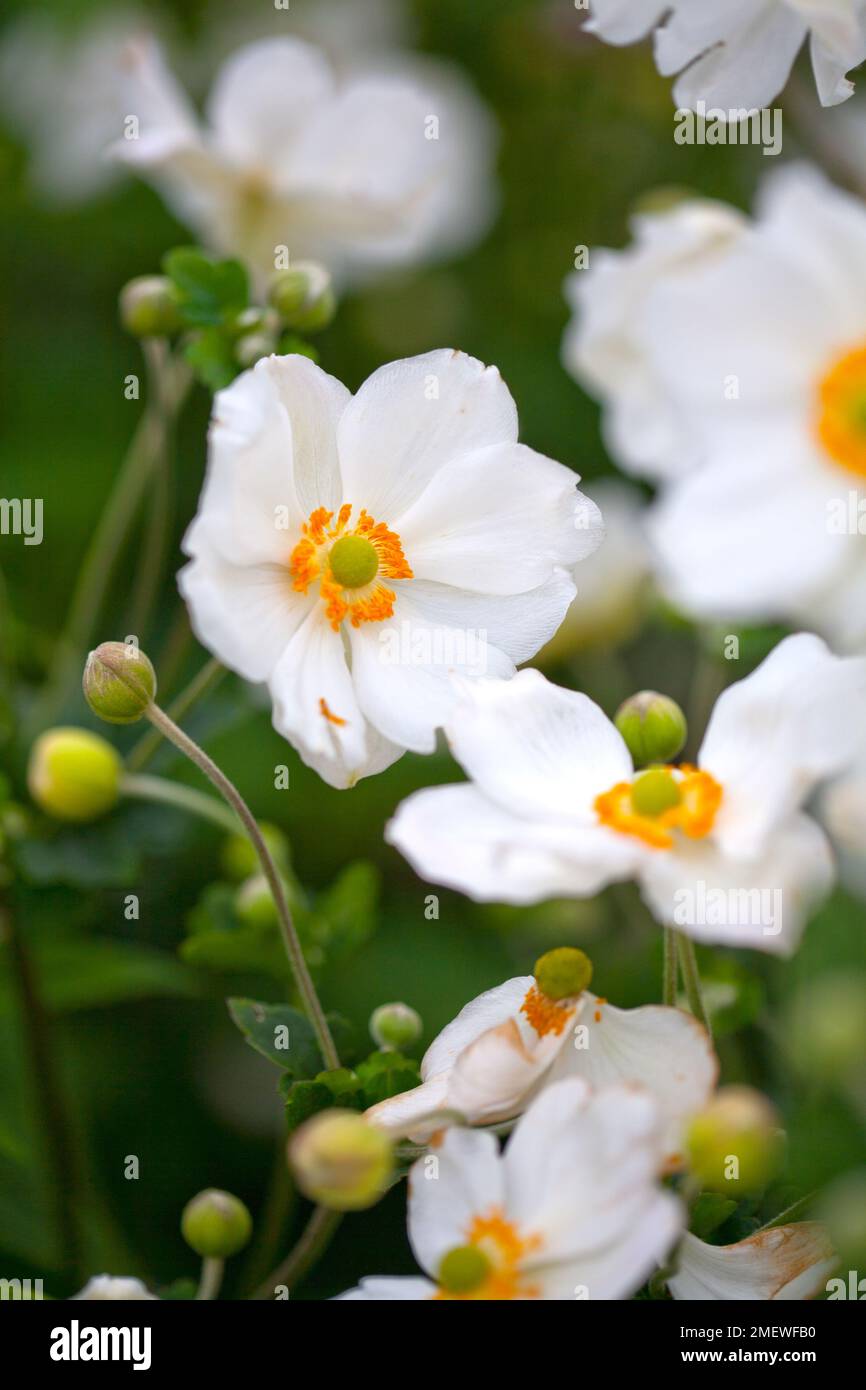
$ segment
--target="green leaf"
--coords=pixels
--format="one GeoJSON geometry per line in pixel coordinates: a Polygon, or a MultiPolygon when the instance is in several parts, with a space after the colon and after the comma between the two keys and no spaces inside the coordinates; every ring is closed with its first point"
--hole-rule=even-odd
{"type": "Polygon", "coordinates": [[[736,1210],[737,1202],[716,1193],[702,1193],[697,1199],[692,1210],[689,1230],[699,1239],[706,1241],[731,1215],[736,1210]]]}
{"type": "Polygon", "coordinates": [[[214,261],[196,247],[181,247],[168,252],[163,259],[163,268],[175,287],[178,305],[186,321],[192,325],[208,327],[231,322],[249,302],[249,285],[247,273],[243,265],[237,260],[214,261]]]}
{"type": "Polygon", "coordinates": [[[395,1051],[376,1051],[356,1067],[358,1077],[363,1087],[367,1107],[413,1088],[420,1084],[419,1062],[407,1058],[395,1051]]]}
{"type": "Polygon", "coordinates": [[[312,1078],[321,1068],[322,1059],[312,1026],[299,1010],[284,1004],[271,1004],[248,999],[231,998],[227,1002],[230,1016],[244,1036],[248,1044],[271,1062],[298,1078],[312,1078]]]}
{"type": "Polygon", "coordinates": [[[333,1096],[328,1086],[318,1081],[303,1081],[291,1082],[285,1077],[286,1122],[290,1133],[313,1115],[334,1105],[333,1096]]]}
{"type": "Polygon", "coordinates": [[[43,886],[63,884],[80,888],[109,887],[124,887],[135,881],[140,869],[140,855],[133,845],[122,817],[112,817],[87,827],[52,828],[43,838],[29,837],[15,841],[13,853],[14,861],[21,875],[26,881],[43,886]]]}
{"type": "Polygon", "coordinates": [[[233,344],[222,329],[214,327],[204,329],[189,341],[184,350],[184,357],[193,368],[199,381],[215,393],[231,384],[239,370],[233,351],[233,344]]]}
{"type": "Polygon", "coordinates": [[[376,928],[381,879],[379,871],[369,862],[357,862],[347,866],[316,902],[315,914],[324,919],[327,929],[326,949],[330,955],[338,956],[354,951],[372,936],[376,928]]]}

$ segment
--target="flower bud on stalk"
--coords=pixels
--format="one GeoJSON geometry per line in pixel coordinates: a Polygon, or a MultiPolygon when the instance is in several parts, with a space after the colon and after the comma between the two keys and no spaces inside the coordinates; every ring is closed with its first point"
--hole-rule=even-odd
{"type": "Polygon", "coordinates": [[[718,1091],[706,1108],[691,1120],[687,1137],[689,1166],[693,1175],[705,1189],[730,1195],[753,1194],[761,1191],[776,1173],[781,1159],[783,1139],[778,1115],[768,1100],[755,1090],[744,1086],[728,1086],[718,1091]]]}
{"type": "Polygon", "coordinates": [[[420,1015],[412,1008],[401,1001],[380,1005],[372,1014],[369,1025],[371,1036],[379,1047],[385,1049],[390,1048],[399,1050],[412,1044],[418,1040],[422,1031],[422,1021],[420,1015]]]}
{"type": "Polygon", "coordinates": [[[310,261],[299,261],[292,268],[279,272],[271,284],[269,295],[270,302],[280,315],[288,327],[301,332],[318,332],[328,326],[336,313],[336,301],[329,274],[325,267],[310,261]]]}
{"type": "Polygon", "coordinates": [[[122,768],[121,760],[115,749],[103,738],[87,730],[76,728],[55,728],[45,732],[36,740],[31,751],[27,777],[30,794],[40,809],[58,820],[82,823],[94,820],[111,810],[118,801],[122,768]]]}
{"type": "Polygon", "coordinates": [[[89,706],[98,716],[107,722],[121,724],[138,722],[155,698],[157,684],[155,671],[147,656],[131,644],[110,642],[102,644],[88,655],[83,678],[83,691],[89,706]]]}
{"type": "Polygon", "coordinates": [[[381,1198],[387,1188],[394,1164],[392,1144],[386,1134],[369,1123],[358,1113],[350,1110],[332,1109],[319,1114],[304,1123],[290,1139],[288,1150],[289,1163],[299,1187],[311,1200],[337,1211],[360,1210],[371,1206],[381,1198]]]}
{"type": "Polygon", "coordinates": [[[652,691],[644,691],[632,696],[619,707],[614,721],[628,748],[637,767],[645,766],[651,763],[668,763],[680,753],[687,739],[687,722],[681,709],[672,699],[652,691]]]}
{"type": "Polygon", "coordinates": [[[120,294],[119,305],[122,326],[133,336],[138,338],[159,337],[169,337],[179,332],[183,326],[183,320],[173,294],[171,282],[166,276],[151,275],[134,278],[126,284],[120,294]]]}
{"type": "Polygon", "coordinates": [[[230,1193],[215,1189],[206,1189],[189,1201],[182,1214],[181,1229],[184,1239],[194,1252],[206,1259],[226,1259],[237,1253],[248,1243],[252,1230],[252,1219],[245,1204],[230,1193]]]}

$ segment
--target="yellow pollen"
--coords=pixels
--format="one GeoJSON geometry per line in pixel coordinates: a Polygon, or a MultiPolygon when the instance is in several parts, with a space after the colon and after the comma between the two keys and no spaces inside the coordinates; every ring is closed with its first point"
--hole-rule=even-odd
{"type": "Polygon", "coordinates": [[[819,441],[835,463],[862,477],[866,477],[866,346],[861,346],[845,354],[835,362],[820,384],[816,428],[819,441]]]}
{"type": "Polygon", "coordinates": [[[524,1014],[539,1038],[551,1032],[557,1036],[561,1035],[575,1012],[574,1005],[565,1001],[553,1001],[534,985],[527,992],[519,1010],[524,1014]]]}
{"type": "Polygon", "coordinates": [[[326,508],[316,508],[302,527],[302,536],[291,553],[289,567],[294,590],[306,594],[317,582],[329,624],[336,632],[345,618],[355,628],[366,622],[380,621],[393,615],[396,593],[380,581],[384,579],[412,579],[413,573],[405,557],[399,536],[361,510],[355,525],[350,528],[352,504],[343,504],[336,516],[326,508]],[[336,575],[331,567],[330,555],[342,541],[342,548],[335,558],[336,575]],[[352,540],[351,548],[344,544],[352,540]]]}
{"type": "Polygon", "coordinates": [[[331,711],[324,697],[321,697],[319,701],[319,709],[324,718],[334,725],[342,727],[347,723],[346,719],[337,715],[331,711]]]}
{"type": "Polygon", "coordinates": [[[655,849],[671,849],[675,841],[675,833],[679,832],[691,839],[704,838],[712,829],[723,795],[723,789],[710,774],[687,765],[669,770],[676,778],[680,801],[657,815],[641,814],[634,809],[631,782],[622,782],[596,798],[595,809],[601,823],[621,833],[635,837],[655,849]]]}
{"type": "Polygon", "coordinates": [[[541,1290],[523,1277],[520,1266],[525,1257],[536,1253],[543,1247],[543,1238],[537,1234],[522,1235],[514,1224],[506,1219],[500,1207],[491,1207],[487,1212],[473,1217],[466,1231],[467,1244],[481,1250],[489,1261],[490,1270],[483,1282],[474,1289],[465,1293],[452,1293],[440,1287],[433,1298],[442,1301],[496,1301],[540,1298],[541,1290]]]}

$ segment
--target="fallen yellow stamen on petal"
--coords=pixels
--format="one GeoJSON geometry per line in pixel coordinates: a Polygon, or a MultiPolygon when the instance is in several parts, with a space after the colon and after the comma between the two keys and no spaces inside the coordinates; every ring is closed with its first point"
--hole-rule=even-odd
{"type": "Polygon", "coordinates": [[[552,1000],[533,985],[525,996],[520,1009],[540,1038],[550,1033],[560,1037],[576,1011],[573,1003],[552,1000]]]}
{"type": "Polygon", "coordinates": [[[653,849],[671,849],[675,841],[675,833],[679,832],[691,839],[701,839],[711,832],[723,795],[723,789],[710,774],[687,765],[681,767],[653,770],[658,773],[665,771],[675,780],[680,800],[656,815],[643,814],[634,807],[632,782],[621,782],[595,799],[595,809],[601,823],[619,832],[639,839],[653,849]]]}
{"type": "Polygon", "coordinates": [[[328,621],[336,632],[345,619],[356,629],[366,622],[382,621],[393,616],[396,593],[383,583],[382,579],[412,579],[413,572],[404,555],[400,537],[381,522],[377,522],[362,508],[354,528],[348,530],[352,509],[351,503],[342,504],[335,522],[333,512],[325,508],[316,508],[302,527],[302,536],[291,553],[289,567],[294,590],[306,594],[317,581],[328,621]],[[366,542],[373,552],[368,557],[357,543],[352,551],[344,546],[334,564],[343,581],[336,577],[329,563],[330,552],[341,541],[351,537],[366,542]]]}
{"type": "Polygon", "coordinates": [[[334,725],[343,727],[347,724],[347,720],[337,715],[331,711],[324,697],[321,697],[319,701],[319,709],[324,718],[334,725]]]}
{"type": "Polygon", "coordinates": [[[866,476],[866,346],[861,346],[845,354],[835,362],[819,386],[816,431],[820,442],[835,463],[860,476],[866,476]]]}

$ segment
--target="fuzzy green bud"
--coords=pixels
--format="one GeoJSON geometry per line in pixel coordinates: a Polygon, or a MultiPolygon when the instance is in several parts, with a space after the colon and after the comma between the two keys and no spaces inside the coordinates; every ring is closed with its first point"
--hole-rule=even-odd
{"type": "Polygon", "coordinates": [[[246,368],[253,366],[259,360],[274,353],[276,349],[276,338],[266,332],[256,331],[245,334],[239,338],[235,345],[234,350],[235,359],[241,367],[246,368]]]}
{"type": "Polygon", "coordinates": [[[120,319],[123,327],[136,338],[167,337],[176,334],[183,326],[183,321],[174,296],[171,282],[167,277],[156,275],[138,277],[128,282],[121,292],[119,300],[120,319]]]}
{"type": "Polygon", "coordinates": [[[555,1001],[575,997],[589,986],[593,971],[592,963],[582,950],[569,947],[550,949],[535,962],[534,973],[538,989],[548,998],[555,1001]]]}
{"type": "Polygon", "coordinates": [[[692,1174],[705,1189],[729,1195],[754,1194],[764,1189],[776,1172],[781,1161],[783,1140],[779,1127],[779,1119],[772,1105],[758,1092],[743,1086],[729,1086],[719,1090],[703,1111],[693,1117],[688,1127],[687,1146],[689,1165],[692,1174]]]}
{"type": "Polygon", "coordinates": [[[247,926],[257,928],[268,928],[278,923],[279,919],[272,893],[264,874],[257,874],[252,876],[239,886],[234,896],[234,907],[239,920],[247,926]]]}
{"type": "Polygon", "coordinates": [[[121,760],[115,749],[102,737],[84,729],[63,727],[45,731],[33,744],[28,769],[28,786],[34,802],[47,814],[59,820],[82,823],[94,820],[111,810],[118,801],[122,768],[121,760]]]}
{"type": "Polygon", "coordinates": [[[653,763],[666,763],[672,761],[681,751],[687,740],[687,722],[681,709],[672,699],[652,691],[644,691],[632,696],[619,707],[614,721],[628,748],[637,768],[653,763]]]}
{"type": "Polygon", "coordinates": [[[415,1043],[421,1035],[423,1025],[420,1015],[411,1007],[401,1001],[380,1005],[372,1014],[369,1025],[371,1036],[379,1047],[400,1050],[415,1043]]]}
{"type": "Polygon", "coordinates": [[[207,1188],[191,1200],[184,1209],[181,1220],[181,1230],[186,1243],[202,1258],[226,1259],[237,1253],[248,1243],[252,1230],[252,1221],[249,1211],[242,1201],[228,1192],[207,1188]]]}
{"type": "Polygon", "coordinates": [[[310,1199],[334,1210],[344,1211],[365,1209],[378,1201],[386,1190],[393,1170],[394,1161],[391,1141],[383,1131],[370,1124],[356,1111],[333,1109],[316,1115],[302,1125],[290,1139],[288,1150],[289,1163],[299,1187],[310,1199]]]}
{"type": "Polygon", "coordinates": [[[323,266],[311,261],[299,261],[292,267],[277,274],[270,287],[269,300],[288,327],[301,332],[318,332],[328,326],[336,313],[336,301],[329,273],[323,266]]]}
{"type": "MultiPolygon", "coordinates": [[[[256,850],[247,835],[235,834],[226,838],[221,849],[221,865],[226,877],[239,883],[257,874],[260,869],[260,863],[256,850]]],[[[262,821],[259,827],[266,845],[278,868],[287,873],[291,862],[288,839],[282,830],[273,823],[262,821]]]]}
{"type": "Polygon", "coordinates": [[[149,659],[134,643],[106,642],[89,654],[83,677],[83,691],[89,706],[98,716],[107,722],[121,724],[137,722],[155,698],[157,684],[155,671],[149,659]]]}
{"type": "Polygon", "coordinates": [[[447,1292],[458,1295],[475,1292],[482,1286],[492,1270],[491,1261],[484,1251],[472,1244],[453,1248],[443,1256],[438,1270],[437,1281],[440,1287],[447,1292]]]}

